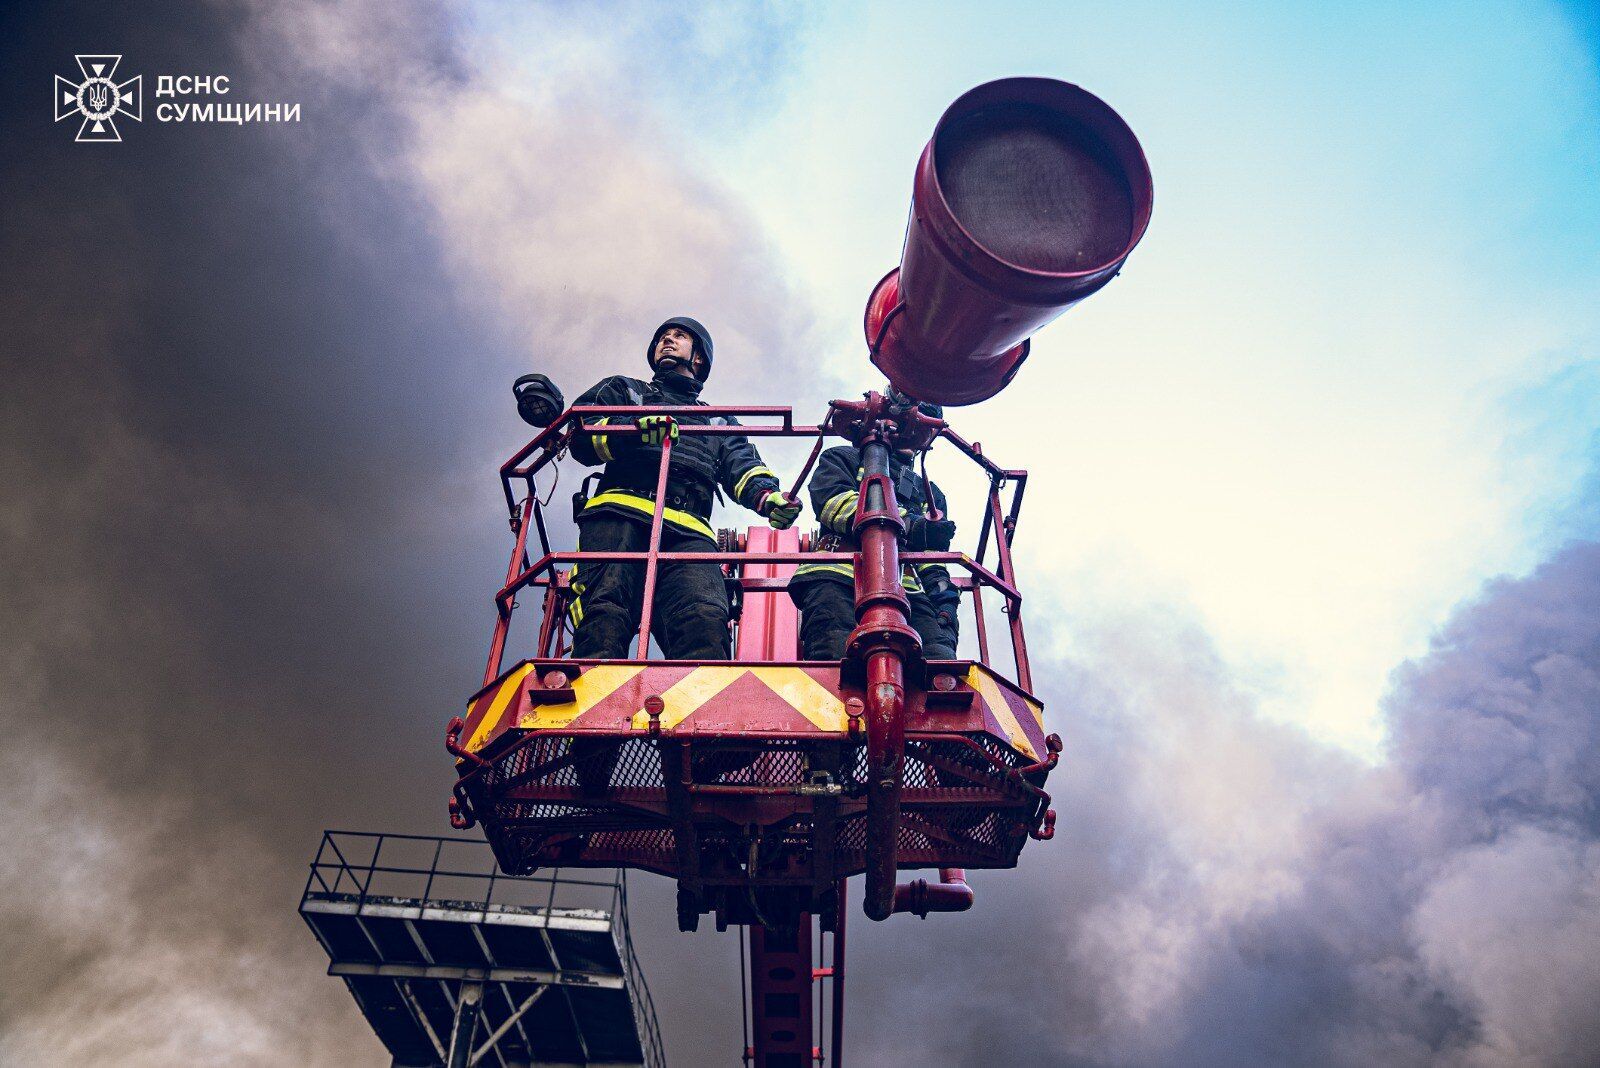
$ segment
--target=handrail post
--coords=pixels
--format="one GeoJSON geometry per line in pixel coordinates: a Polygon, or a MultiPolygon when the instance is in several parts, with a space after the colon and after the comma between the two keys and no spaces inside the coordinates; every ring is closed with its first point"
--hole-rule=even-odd
{"type": "MultiPolygon", "coordinates": [[[[1015,521],[1005,518],[1001,506],[998,485],[992,485],[990,492],[990,508],[997,524],[995,541],[999,557],[999,574],[1013,589],[1017,589],[1010,543],[1015,521]]],[[[1016,682],[1025,692],[1033,693],[1033,689],[1022,624],[1020,599],[1005,595],[1006,610],[1010,618],[1010,628],[1017,675],[1016,682]]]]}
{"type": "Polygon", "coordinates": [[[654,501],[655,507],[652,519],[647,555],[638,645],[635,660],[647,660],[652,621],[654,592],[664,517],[665,498],[673,440],[669,435],[661,442],[661,456],[654,501]]]}
{"type": "MultiPolygon", "coordinates": [[[[496,600],[496,623],[482,685],[487,686],[499,675],[515,601],[514,592],[506,604],[496,600]]],[[[522,570],[522,561],[525,557],[530,518],[536,497],[530,493],[521,506],[516,539],[504,585],[508,586],[517,579],[522,570]]]]}
{"type": "Polygon", "coordinates": [[[377,861],[384,842],[384,835],[378,835],[373,854],[368,866],[368,875],[362,887],[358,908],[365,905],[377,865],[377,861]]]}
{"type": "Polygon", "coordinates": [[[986,622],[981,596],[982,583],[974,580],[971,587],[972,603],[975,615],[976,629],[976,636],[978,644],[979,660],[985,667],[989,667],[989,647],[986,622]]]}
{"type": "Polygon", "coordinates": [[[437,869],[444,840],[440,839],[436,844],[435,850],[422,897],[425,903],[430,900],[431,888],[437,869]]]}

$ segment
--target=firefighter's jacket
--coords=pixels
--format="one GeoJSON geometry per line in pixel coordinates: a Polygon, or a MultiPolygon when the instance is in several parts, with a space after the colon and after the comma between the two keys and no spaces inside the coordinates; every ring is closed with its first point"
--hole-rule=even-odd
{"type": "MultiPolygon", "coordinates": [[[[859,449],[843,444],[823,451],[807,487],[822,529],[816,547],[819,552],[854,552],[860,547],[852,528],[859,498],[860,483],[864,473],[859,449]]],[[[913,465],[891,452],[889,471],[901,516],[926,516],[930,511],[923,480],[913,465]]],[[[901,584],[910,592],[927,592],[939,608],[959,599],[946,567],[938,563],[904,564],[901,584]]],[[[854,584],[853,564],[845,563],[819,563],[798,566],[793,580],[837,576],[854,584]]],[[[929,482],[934,505],[941,514],[946,510],[946,499],[937,485],[929,482]]]]}
{"type": "MultiPolygon", "coordinates": [[[[663,520],[679,531],[716,541],[709,519],[714,497],[721,491],[738,503],[755,511],[768,492],[779,488],[779,481],[744,435],[681,435],[672,447],[663,520]]],[[[578,517],[610,513],[649,523],[654,511],[654,498],[661,453],[660,447],[644,445],[639,435],[578,434],[571,450],[580,463],[604,466],[597,487],[578,517]]],[[[702,383],[682,375],[666,372],[648,382],[624,376],[607,377],[581,395],[575,405],[612,406],[674,406],[705,405],[698,397],[702,383]]],[[[739,425],[730,416],[677,415],[680,425],[739,425]]],[[[638,416],[618,416],[608,421],[631,426],[638,416]]],[[[607,417],[585,417],[585,425],[603,425],[607,417]]]]}

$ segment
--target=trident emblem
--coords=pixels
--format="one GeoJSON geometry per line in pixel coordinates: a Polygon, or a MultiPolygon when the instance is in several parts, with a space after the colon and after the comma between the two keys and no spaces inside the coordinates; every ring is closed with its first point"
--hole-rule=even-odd
{"type": "Polygon", "coordinates": [[[114,117],[120,114],[142,122],[141,89],[142,75],[117,84],[114,75],[122,57],[118,55],[76,55],[75,59],[82,74],[82,82],[75,82],[58,75],[55,79],[55,121],[59,122],[70,115],[81,115],[83,120],[75,141],[121,141],[114,117]]]}

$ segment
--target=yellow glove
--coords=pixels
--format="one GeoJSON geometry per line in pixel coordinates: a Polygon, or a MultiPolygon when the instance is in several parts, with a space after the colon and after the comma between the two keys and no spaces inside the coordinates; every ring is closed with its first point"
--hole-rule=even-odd
{"type": "Polygon", "coordinates": [[[664,414],[647,414],[636,419],[636,425],[642,432],[640,436],[641,443],[646,446],[659,447],[665,439],[677,440],[679,436],[678,424],[672,416],[664,414]]]}
{"type": "Polygon", "coordinates": [[[766,517],[771,527],[780,530],[787,529],[796,521],[802,509],[802,503],[797,499],[789,496],[782,491],[774,490],[767,493],[758,507],[758,513],[766,517]]]}

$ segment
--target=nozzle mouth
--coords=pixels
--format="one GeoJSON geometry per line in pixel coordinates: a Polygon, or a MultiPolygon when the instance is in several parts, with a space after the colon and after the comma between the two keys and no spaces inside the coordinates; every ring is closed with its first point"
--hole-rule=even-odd
{"type": "Polygon", "coordinates": [[[901,266],[882,280],[869,299],[864,324],[870,357],[896,387],[920,398],[947,404],[974,404],[1006,388],[1028,355],[1030,336],[1068,308],[1098,291],[1114,278],[1148,226],[1153,200],[1151,174],[1139,143],[1124,121],[1103,101],[1078,86],[1048,78],[1007,78],[973,88],[956,100],[943,114],[918,164],[901,266]]]}
{"type": "Polygon", "coordinates": [[[1011,78],[980,85],[957,99],[943,115],[928,146],[923,188],[917,189],[934,232],[985,285],[998,293],[1048,302],[1065,297],[1079,298],[1111,277],[1144,235],[1152,212],[1153,188],[1148,164],[1135,136],[1118,114],[1097,97],[1078,86],[1048,78],[1011,78]]]}
{"type": "Polygon", "coordinates": [[[1026,270],[1058,274],[1096,271],[1122,257],[1134,232],[1134,204],[1129,175],[1117,166],[1108,149],[1094,133],[1063,113],[1034,103],[1002,102],[957,115],[934,139],[934,160],[939,186],[957,223],[981,246],[1000,259],[1026,270]]]}

